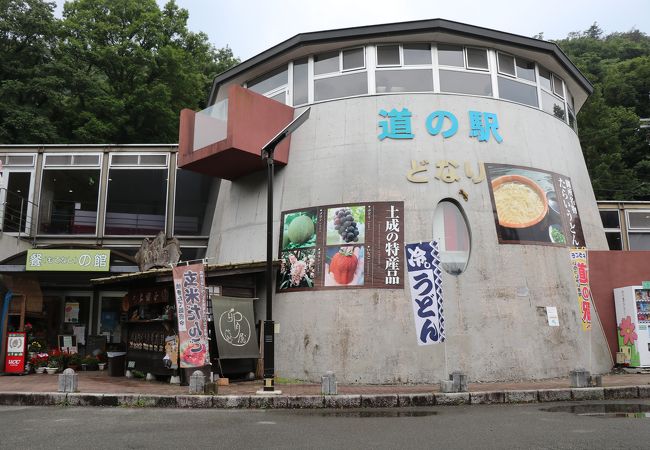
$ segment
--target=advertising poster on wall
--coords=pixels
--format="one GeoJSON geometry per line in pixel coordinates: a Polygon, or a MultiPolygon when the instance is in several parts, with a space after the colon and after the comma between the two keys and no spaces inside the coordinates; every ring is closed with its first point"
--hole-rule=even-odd
{"type": "Polygon", "coordinates": [[[581,224],[570,179],[562,175],[537,169],[517,166],[487,163],[485,165],[499,242],[511,244],[531,244],[579,247],[585,245],[581,224]]]}
{"type": "Polygon", "coordinates": [[[407,269],[418,345],[430,345],[444,342],[445,338],[442,283],[438,245],[435,241],[405,244],[407,269]]]}
{"type": "Polygon", "coordinates": [[[202,263],[184,266],[176,266],[173,270],[173,278],[176,303],[180,353],[180,368],[186,368],[201,367],[209,363],[209,355],[207,321],[207,313],[204,269],[202,263]]]}
{"type": "Polygon", "coordinates": [[[583,331],[587,331],[591,330],[591,293],[589,283],[589,273],[587,259],[587,252],[586,248],[577,248],[570,250],[570,255],[577,293],[579,309],[583,331]]]}
{"type": "Polygon", "coordinates": [[[403,287],[402,267],[403,227],[403,202],[373,202],[367,203],[328,205],[283,212],[280,240],[280,256],[281,264],[277,288],[278,292],[315,289],[376,288],[398,289],[403,287]]]}

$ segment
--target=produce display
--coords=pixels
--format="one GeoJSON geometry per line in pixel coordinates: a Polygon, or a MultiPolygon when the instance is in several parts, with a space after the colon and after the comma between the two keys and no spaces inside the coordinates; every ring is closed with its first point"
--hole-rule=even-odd
{"type": "Polygon", "coordinates": [[[355,242],[359,241],[359,230],[352,214],[352,211],[348,208],[343,208],[335,211],[334,227],[342,238],[346,243],[355,242]]]}
{"type": "Polygon", "coordinates": [[[339,251],[332,257],[331,262],[329,266],[329,270],[337,283],[345,285],[351,283],[354,278],[358,263],[358,259],[354,252],[354,247],[341,247],[339,251]]]}

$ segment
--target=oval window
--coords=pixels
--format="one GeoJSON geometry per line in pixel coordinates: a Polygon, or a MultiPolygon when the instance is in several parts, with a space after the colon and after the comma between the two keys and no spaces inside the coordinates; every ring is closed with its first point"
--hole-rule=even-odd
{"type": "Polygon", "coordinates": [[[441,265],[446,272],[453,275],[458,275],[464,271],[468,263],[470,252],[470,238],[469,229],[466,218],[460,207],[455,201],[449,200],[442,200],[437,206],[434,213],[433,228],[433,239],[438,243],[441,265]]]}

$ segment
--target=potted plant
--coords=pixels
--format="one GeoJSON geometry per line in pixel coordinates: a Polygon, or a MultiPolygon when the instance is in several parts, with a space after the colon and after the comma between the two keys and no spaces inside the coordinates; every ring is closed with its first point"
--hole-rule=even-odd
{"type": "Polygon", "coordinates": [[[37,353],[29,360],[34,368],[36,373],[44,373],[48,362],[49,355],[46,353],[40,352],[42,353],[37,353]]]}
{"type": "Polygon", "coordinates": [[[97,358],[91,355],[86,355],[82,360],[82,367],[84,367],[84,370],[97,370],[98,368],[98,362],[97,358]]]}
{"type": "Polygon", "coordinates": [[[47,364],[46,370],[48,374],[54,374],[59,370],[60,366],[60,362],[56,360],[50,359],[47,364]]]}
{"type": "Polygon", "coordinates": [[[99,370],[105,370],[107,363],[107,357],[105,353],[101,352],[96,355],[99,370]]]}
{"type": "Polygon", "coordinates": [[[82,359],[80,355],[77,353],[73,353],[75,354],[70,354],[67,359],[67,362],[66,367],[78,371],[81,364],[82,359]]]}

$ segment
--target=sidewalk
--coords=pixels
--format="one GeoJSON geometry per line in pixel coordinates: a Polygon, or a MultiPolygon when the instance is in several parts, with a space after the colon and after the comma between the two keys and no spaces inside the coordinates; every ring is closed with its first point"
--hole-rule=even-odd
{"type": "Polygon", "coordinates": [[[299,408],[310,407],[342,407],[427,406],[449,404],[503,403],[570,400],[596,400],[620,398],[650,398],[650,374],[609,374],[602,377],[603,387],[571,389],[568,378],[523,382],[469,383],[469,393],[440,394],[439,384],[395,385],[339,385],[337,396],[321,396],[321,384],[277,384],[276,389],[282,391],[281,395],[275,396],[257,395],[257,391],[262,389],[262,380],[233,382],[226,386],[219,386],[218,396],[188,395],[188,387],[121,377],[110,377],[106,371],[79,372],[78,393],[72,394],[58,393],[58,375],[36,374],[21,376],[0,376],[0,405],[25,404],[111,406],[226,407],[260,408],[269,407],[299,408]]]}

